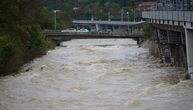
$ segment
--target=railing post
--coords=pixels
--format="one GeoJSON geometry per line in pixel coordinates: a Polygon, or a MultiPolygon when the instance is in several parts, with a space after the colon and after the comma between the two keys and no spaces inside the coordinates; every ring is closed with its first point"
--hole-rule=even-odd
{"type": "Polygon", "coordinates": [[[177,20],[179,21],[179,10],[177,14],[178,14],[178,16],[177,20]]]}
{"type": "Polygon", "coordinates": [[[192,25],[193,19],[193,13],[192,15],[193,12],[191,11],[190,10],[191,16],[191,20],[190,21],[192,25]]]}

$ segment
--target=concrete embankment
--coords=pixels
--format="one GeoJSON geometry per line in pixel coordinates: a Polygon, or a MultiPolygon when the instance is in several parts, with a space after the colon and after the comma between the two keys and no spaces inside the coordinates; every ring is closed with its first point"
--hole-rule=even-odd
{"type": "Polygon", "coordinates": [[[164,57],[164,54],[162,50],[163,46],[158,44],[151,40],[148,40],[144,41],[141,45],[141,47],[146,48],[150,49],[149,50],[149,56],[151,57],[155,57],[159,62],[161,64],[160,67],[170,67],[168,66],[175,68],[177,69],[175,70],[180,70],[174,75],[168,76],[170,77],[172,76],[175,81],[177,77],[177,79],[178,81],[188,79],[189,75],[188,77],[187,69],[185,63],[186,65],[186,59],[184,55],[181,55],[184,53],[183,49],[180,49],[177,45],[175,46],[170,46],[171,52],[171,56],[173,61],[169,61],[168,63],[164,57]],[[178,54],[179,52],[180,54],[180,55],[178,54]]]}

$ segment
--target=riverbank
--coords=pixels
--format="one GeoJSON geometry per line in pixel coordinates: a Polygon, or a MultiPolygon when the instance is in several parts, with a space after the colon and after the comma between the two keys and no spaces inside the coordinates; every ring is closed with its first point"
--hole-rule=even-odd
{"type": "MultiPolygon", "coordinates": [[[[162,53],[161,53],[159,48],[160,48],[154,41],[150,40],[147,40],[145,41],[141,44],[142,48],[148,48],[149,50],[149,56],[154,57],[156,61],[160,63],[160,67],[172,67],[178,69],[176,70],[180,70],[175,74],[174,75],[170,75],[169,74],[168,79],[172,79],[173,76],[174,83],[175,82],[179,82],[179,81],[188,79],[188,75],[187,70],[186,68],[178,65],[175,65],[174,61],[172,64],[172,62],[168,63],[167,62],[163,62],[163,58],[162,60],[163,57],[159,55],[162,55],[162,53]]],[[[175,57],[178,55],[173,54],[173,57],[175,57]]],[[[187,61],[182,61],[185,62],[187,61]]]]}
{"type": "Polygon", "coordinates": [[[55,44],[51,41],[46,39],[45,37],[38,35],[37,39],[35,40],[33,37],[34,41],[29,41],[28,44],[24,43],[20,40],[10,37],[5,36],[5,37],[0,36],[0,62],[0,76],[4,76],[13,74],[17,74],[21,67],[27,63],[28,63],[34,59],[42,56],[46,54],[49,49],[53,49],[55,48],[55,44]],[[30,47],[33,45],[34,45],[34,47],[30,47]],[[30,42],[32,43],[30,44],[29,44],[30,42]]]}

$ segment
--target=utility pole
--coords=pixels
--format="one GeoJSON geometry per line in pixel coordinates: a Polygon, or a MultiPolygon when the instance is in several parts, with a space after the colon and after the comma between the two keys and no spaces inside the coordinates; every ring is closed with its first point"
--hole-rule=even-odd
{"type": "Polygon", "coordinates": [[[54,18],[54,25],[56,26],[54,26],[56,31],[57,27],[57,12],[61,11],[59,10],[55,10],[53,11],[55,15],[54,18]]]}
{"type": "Polygon", "coordinates": [[[135,14],[135,9],[133,9],[133,10],[134,22],[135,22],[136,15],[135,14]]]}
{"type": "Polygon", "coordinates": [[[129,12],[127,12],[128,20],[129,23],[129,12]]]}
{"type": "Polygon", "coordinates": [[[121,12],[121,21],[123,21],[123,17],[124,11],[122,7],[121,12]]]}
{"type": "Polygon", "coordinates": [[[111,21],[111,15],[109,11],[108,14],[108,21],[111,21]]]}

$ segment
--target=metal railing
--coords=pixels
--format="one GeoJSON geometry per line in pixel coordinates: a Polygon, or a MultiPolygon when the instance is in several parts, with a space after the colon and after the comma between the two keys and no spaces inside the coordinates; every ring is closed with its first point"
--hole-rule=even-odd
{"type": "Polygon", "coordinates": [[[193,22],[193,11],[146,11],[142,12],[142,17],[146,19],[150,19],[161,20],[178,21],[185,22],[193,22]]]}
{"type": "Polygon", "coordinates": [[[109,36],[107,35],[114,36],[128,36],[133,35],[134,36],[141,35],[141,36],[145,33],[143,31],[133,32],[132,33],[128,32],[98,32],[92,33],[94,32],[88,32],[84,33],[83,31],[83,33],[79,32],[63,32],[51,31],[47,32],[49,31],[45,32],[43,32],[47,35],[105,35],[109,36]]]}

